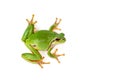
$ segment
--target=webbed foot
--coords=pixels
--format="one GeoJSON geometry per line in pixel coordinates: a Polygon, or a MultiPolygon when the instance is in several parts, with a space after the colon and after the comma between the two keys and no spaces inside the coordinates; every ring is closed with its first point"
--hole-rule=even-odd
{"type": "Polygon", "coordinates": [[[59,60],[58,57],[63,56],[65,56],[65,54],[57,54],[55,53],[59,50],[57,48],[53,53],[53,54],[55,57],[55,58],[58,62],[59,64],[60,62],[59,60]]]}
{"type": "Polygon", "coordinates": [[[55,22],[54,23],[50,28],[49,30],[52,31],[56,30],[60,30],[62,29],[58,28],[59,23],[60,25],[61,19],[56,18],[55,22]]]}
{"type": "Polygon", "coordinates": [[[55,23],[54,21],[54,25],[55,25],[57,26],[52,29],[54,30],[60,30],[62,29],[58,28],[59,23],[60,25],[61,19],[56,18],[55,23]]]}
{"type": "Polygon", "coordinates": [[[45,62],[43,61],[44,57],[40,60],[36,62],[41,66],[39,67],[43,68],[42,64],[50,64],[50,62],[45,62]]]}
{"type": "Polygon", "coordinates": [[[33,24],[33,26],[36,22],[37,24],[37,21],[33,21],[34,19],[34,15],[33,13],[31,20],[26,19],[26,20],[28,23],[29,24],[33,24]]]}

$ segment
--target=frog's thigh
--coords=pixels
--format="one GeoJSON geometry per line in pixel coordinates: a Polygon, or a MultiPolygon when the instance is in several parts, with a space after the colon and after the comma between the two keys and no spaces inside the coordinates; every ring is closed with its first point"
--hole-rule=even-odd
{"type": "Polygon", "coordinates": [[[28,53],[24,53],[22,54],[22,58],[24,58],[26,60],[40,60],[40,58],[34,54],[28,53]]]}

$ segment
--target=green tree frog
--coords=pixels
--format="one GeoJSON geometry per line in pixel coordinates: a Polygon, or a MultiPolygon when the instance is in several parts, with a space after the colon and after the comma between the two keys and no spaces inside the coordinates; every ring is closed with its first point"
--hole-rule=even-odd
{"type": "Polygon", "coordinates": [[[37,24],[37,21],[32,20],[34,19],[34,15],[33,13],[32,18],[31,20],[26,19],[26,20],[28,23],[28,25],[22,37],[22,41],[24,42],[26,46],[31,52],[32,53],[24,53],[20,56],[23,56],[21,57],[28,61],[34,63],[39,64],[41,68],[43,68],[42,64],[50,64],[50,62],[45,62],[43,61],[44,57],[40,54],[40,51],[47,51],[48,56],[50,56],[52,58],[56,59],[58,62],[59,64],[60,62],[58,58],[60,56],[64,56],[64,54],[56,54],[56,53],[58,49],[56,49],[52,54],[51,51],[55,46],[55,45],[63,43],[67,40],[66,39],[64,35],[64,33],[58,33],[53,30],[61,30],[58,27],[58,26],[61,21],[61,19],[56,18],[56,19],[52,26],[50,26],[49,30],[37,30],[36,32],[35,28],[36,29],[34,26],[36,22],[37,24]]]}

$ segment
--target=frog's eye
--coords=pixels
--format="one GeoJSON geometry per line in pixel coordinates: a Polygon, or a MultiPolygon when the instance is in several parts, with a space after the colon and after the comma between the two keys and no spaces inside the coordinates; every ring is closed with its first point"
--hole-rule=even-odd
{"type": "Polygon", "coordinates": [[[56,37],[56,41],[59,41],[61,39],[57,38],[56,37]]]}

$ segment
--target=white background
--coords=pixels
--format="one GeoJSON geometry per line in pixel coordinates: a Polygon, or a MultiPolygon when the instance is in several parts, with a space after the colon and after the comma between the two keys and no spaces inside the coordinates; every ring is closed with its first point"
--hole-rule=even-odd
{"type": "Polygon", "coordinates": [[[120,1],[118,0],[0,0],[0,49],[0,80],[71,80],[120,80],[120,1]],[[29,52],[29,51],[26,47],[21,40],[21,37],[27,25],[26,18],[30,19],[33,12],[35,15],[35,19],[39,22],[35,25],[40,29],[48,29],[49,27],[54,21],[56,17],[61,18],[62,18],[62,22],[59,26],[65,34],[67,39],[66,43],[59,46],[59,52],[64,53],[67,55],[64,57],[60,57],[61,64],[59,64],[53,59],[47,57],[46,61],[50,61],[52,63],[48,65],[43,65],[44,67],[42,70],[38,65],[29,63],[25,61],[25,60],[21,58],[21,54],[25,52],[29,52]]]}

